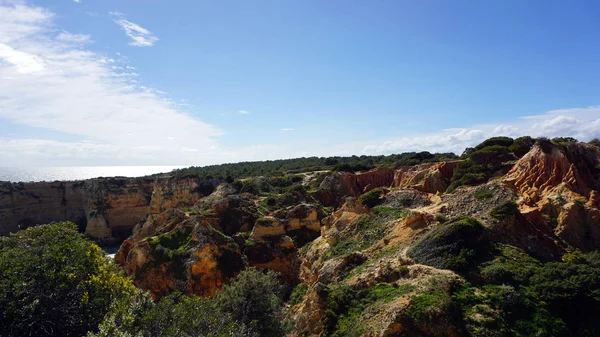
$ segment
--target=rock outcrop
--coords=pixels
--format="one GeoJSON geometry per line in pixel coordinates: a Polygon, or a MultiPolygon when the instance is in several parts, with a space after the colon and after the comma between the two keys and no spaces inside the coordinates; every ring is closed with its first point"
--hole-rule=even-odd
{"type": "Polygon", "coordinates": [[[221,185],[211,195],[201,199],[191,208],[185,212],[176,208],[157,214],[148,214],[145,221],[137,225],[132,236],[123,242],[115,257],[116,262],[123,266],[138,287],[148,290],[156,296],[162,296],[174,290],[204,296],[213,296],[220,287],[246,266],[273,270],[279,273],[280,281],[290,284],[298,283],[299,265],[298,248],[320,236],[322,214],[317,208],[310,204],[299,204],[289,208],[284,218],[268,217],[258,217],[250,211],[257,201],[252,199],[247,195],[239,195],[227,185],[221,185]]]}
{"type": "Polygon", "coordinates": [[[344,172],[339,172],[326,177],[320,185],[316,195],[317,199],[325,206],[333,206],[338,207],[342,205],[346,197],[357,197],[363,193],[378,187],[390,187],[393,181],[393,170],[386,168],[379,168],[368,171],[356,173],[344,172]]]}
{"type": "Polygon", "coordinates": [[[189,294],[211,297],[215,295],[216,291],[247,266],[247,262],[240,249],[233,239],[214,229],[209,220],[199,216],[188,216],[177,210],[172,210],[158,216],[149,218],[132,237],[125,241],[115,256],[116,262],[123,266],[126,273],[133,276],[135,286],[149,291],[156,297],[168,294],[174,290],[189,294]],[[155,227],[154,235],[148,237],[141,234],[150,229],[155,227]]]}
{"type": "Polygon", "coordinates": [[[504,183],[516,190],[520,197],[519,202],[519,210],[525,217],[525,221],[541,231],[553,234],[558,245],[576,247],[586,251],[600,249],[600,211],[598,203],[598,193],[600,189],[600,148],[582,143],[574,143],[562,146],[557,145],[544,149],[540,146],[536,146],[516,163],[503,179],[504,183]]]}
{"type": "Polygon", "coordinates": [[[444,192],[448,187],[455,168],[461,161],[449,161],[451,162],[429,163],[412,166],[402,167],[394,171],[393,186],[396,187],[412,188],[422,192],[433,193],[444,192]]]}
{"type": "Polygon", "coordinates": [[[450,162],[429,163],[412,166],[401,167],[395,170],[387,168],[379,168],[364,172],[355,173],[345,172],[340,172],[326,177],[321,184],[316,194],[317,199],[324,205],[338,207],[342,205],[346,197],[357,197],[366,192],[374,188],[383,187],[394,187],[409,188],[423,192],[432,193],[444,192],[449,185],[455,168],[461,161],[448,161],[450,162]]]}
{"type": "Polygon", "coordinates": [[[536,146],[516,163],[503,179],[506,183],[515,187],[522,196],[536,202],[558,187],[562,186],[571,191],[587,198],[591,197],[591,191],[600,191],[600,170],[597,166],[600,162],[600,148],[582,143],[574,143],[564,146],[552,146],[547,153],[540,146],[536,146]]]}
{"type": "Polygon", "coordinates": [[[175,207],[190,207],[206,193],[212,191],[218,182],[195,178],[166,178],[96,178],[83,181],[61,182],[11,183],[4,182],[0,184],[0,235],[4,235],[33,225],[55,221],[71,221],[77,223],[82,231],[91,238],[125,238],[131,234],[134,226],[148,214],[156,214],[175,207]]]}

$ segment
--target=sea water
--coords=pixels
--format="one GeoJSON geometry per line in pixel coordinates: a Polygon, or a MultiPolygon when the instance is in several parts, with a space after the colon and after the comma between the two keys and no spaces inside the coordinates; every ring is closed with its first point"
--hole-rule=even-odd
{"type": "Polygon", "coordinates": [[[80,180],[101,177],[113,177],[117,176],[132,177],[137,177],[160,173],[167,173],[178,168],[183,168],[180,166],[81,166],[79,167],[39,167],[31,168],[9,167],[0,167],[0,181],[21,182],[26,182],[80,180]]]}

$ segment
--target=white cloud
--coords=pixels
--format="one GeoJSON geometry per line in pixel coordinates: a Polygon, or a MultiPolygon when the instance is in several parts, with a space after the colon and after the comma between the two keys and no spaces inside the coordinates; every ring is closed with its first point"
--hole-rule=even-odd
{"type": "Polygon", "coordinates": [[[457,129],[450,129],[428,134],[418,134],[391,140],[376,142],[371,142],[364,147],[364,153],[386,153],[411,151],[454,152],[460,154],[467,147],[473,146],[490,137],[499,136],[517,137],[527,135],[534,137],[553,137],[568,136],[576,138],[582,141],[587,141],[593,138],[600,137],[600,107],[594,107],[553,110],[541,115],[526,116],[513,121],[496,124],[475,125],[457,129]]]}
{"type": "Polygon", "coordinates": [[[238,113],[241,114],[250,114],[250,111],[244,110],[239,110],[238,113]]]}
{"type": "Polygon", "coordinates": [[[11,123],[55,131],[59,136],[53,139],[34,139],[0,138],[0,158],[11,158],[11,164],[37,159],[37,163],[49,164],[61,158],[71,158],[71,164],[97,164],[141,161],[154,163],[195,162],[204,160],[220,152],[215,139],[224,133],[219,129],[179,110],[177,105],[152,88],[142,88],[130,79],[138,74],[112,67],[120,62],[88,50],[82,45],[90,41],[89,36],[57,31],[53,26],[54,14],[38,7],[23,5],[0,5],[0,112],[0,117],[11,123]],[[199,152],[190,152],[189,148],[198,148],[199,152]]]}
{"type": "Polygon", "coordinates": [[[159,39],[155,36],[148,30],[132,22],[125,19],[123,13],[117,12],[109,12],[110,15],[118,17],[112,21],[122,28],[127,36],[133,41],[128,44],[132,46],[145,47],[153,46],[159,39]]]}
{"type": "Polygon", "coordinates": [[[287,131],[292,131],[295,129],[293,128],[283,128],[279,130],[286,132],[287,131]]]}
{"type": "Polygon", "coordinates": [[[81,0],[73,0],[73,2],[77,3],[81,3],[81,0]]]}
{"type": "Polygon", "coordinates": [[[76,44],[84,44],[92,42],[90,37],[89,35],[77,34],[72,34],[66,31],[62,31],[56,38],[61,41],[68,42],[76,44]]]}
{"type": "Polygon", "coordinates": [[[6,44],[0,43],[0,59],[4,60],[7,63],[12,64],[17,72],[22,74],[33,73],[41,71],[44,69],[44,62],[38,57],[34,55],[30,54],[26,52],[16,50],[6,44]]]}

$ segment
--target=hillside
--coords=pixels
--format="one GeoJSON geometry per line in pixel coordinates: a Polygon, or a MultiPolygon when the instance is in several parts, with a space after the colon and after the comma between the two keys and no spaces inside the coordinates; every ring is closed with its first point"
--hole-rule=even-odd
{"type": "Polygon", "coordinates": [[[137,287],[149,292],[155,300],[177,293],[213,298],[247,268],[275,271],[283,290],[281,297],[287,304],[283,320],[290,326],[289,336],[595,336],[600,329],[596,318],[600,311],[600,196],[600,147],[565,138],[543,139],[496,137],[466,151],[460,158],[449,154],[414,153],[379,157],[313,158],[222,165],[187,169],[139,179],[103,178],[79,182],[16,184],[3,183],[0,187],[0,227],[4,233],[40,223],[69,220],[77,222],[88,237],[99,239],[125,239],[114,259],[137,287]]]}

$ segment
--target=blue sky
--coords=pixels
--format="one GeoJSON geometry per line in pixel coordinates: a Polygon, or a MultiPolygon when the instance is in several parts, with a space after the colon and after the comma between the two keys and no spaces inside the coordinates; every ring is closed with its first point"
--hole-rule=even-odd
{"type": "Polygon", "coordinates": [[[142,1],[82,0],[38,1],[0,0],[0,156],[7,161],[1,165],[201,165],[213,163],[320,155],[377,154],[418,150],[462,152],[464,148],[493,135],[573,136],[585,140],[600,136],[599,65],[600,5],[592,1],[216,1],[142,1]]]}

